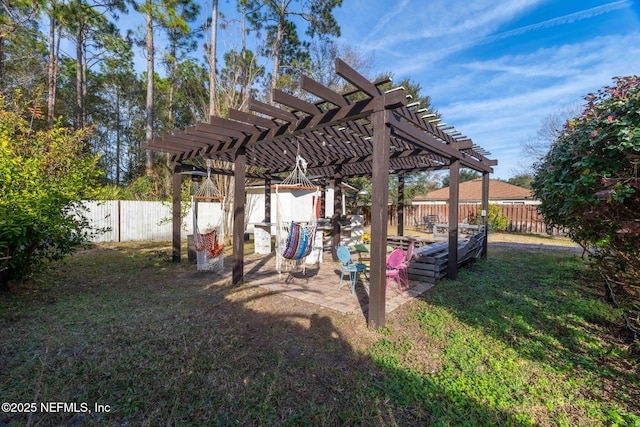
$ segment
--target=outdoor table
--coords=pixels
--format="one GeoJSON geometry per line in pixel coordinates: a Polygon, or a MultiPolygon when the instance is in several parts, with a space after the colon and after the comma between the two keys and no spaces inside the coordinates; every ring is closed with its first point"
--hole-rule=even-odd
{"type": "MultiPolygon", "coordinates": [[[[460,223],[458,226],[459,233],[464,234],[473,234],[481,230],[481,226],[480,225],[460,223]]],[[[448,236],[449,224],[440,223],[442,224],[434,224],[434,237],[443,236],[448,236]]]]}
{"type": "MultiPolygon", "coordinates": [[[[370,253],[371,248],[371,244],[356,244],[352,247],[354,251],[358,252],[358,254],[360,262],[362,262],[362,254],[366,253],[370,253]]],[[[393,250],[393,247],[392,247],[388,245],[386,247],[386,252],[389,253],[393,250]]]]}

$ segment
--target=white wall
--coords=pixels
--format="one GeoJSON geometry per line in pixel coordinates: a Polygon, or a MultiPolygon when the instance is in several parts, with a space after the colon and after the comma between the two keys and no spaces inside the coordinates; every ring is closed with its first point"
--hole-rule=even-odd
{"type": "MultiPolygon", "coordinates": [[[[277,205],[279,200],[283,212],[282,215],[284,219],[303,222],[309,221],[313,212],[313,197],[316,192],[309,190],[280,189],[277,196],[274,188],[271,191],[271,222],[275,223],[277,219],[277,205]]],[[[252,233],[254,224],[263,223],[265,218],[265,202],[264,187],[252,187],[246,189],[246,207],[245,214],[248,218],[247,231],[252,233]]],[[[324,216],[329,218],[334,214],[333,205],[333,188],[328,188],[323,196],[326,201],[325,212],[324,216]]]]}

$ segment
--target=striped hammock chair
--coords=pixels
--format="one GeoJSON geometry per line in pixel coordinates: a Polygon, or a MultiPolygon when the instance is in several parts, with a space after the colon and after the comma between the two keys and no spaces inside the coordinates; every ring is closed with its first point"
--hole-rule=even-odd
{"type": "Polygon", "coordinates": [[[301,156],[297,155],[295,168],[289,176],[279,184],[275,185],[276,203],[276,269],[280,275],[285,271],[291,271],[295,266],[302,267],[303,275],[305,272],[305,258],[313,251],[317,227],[315,214],[321,188],[312,184],[306,176],[306,162],[301,156]],[[314,191],[313,205],[310,219],[306,223],[290,220],[285,213],[281,201],[280,189],[308,191],[314,191]]]}
{"type": "Polygon", "coordinates": [[[315,223],[310,225],[304,225],[292,221],[290,225],[285,248],[284,249],[282,255],[283,258],[291,260],[298,260],[307,256],[312,252],[317,226],[315,223]]]}

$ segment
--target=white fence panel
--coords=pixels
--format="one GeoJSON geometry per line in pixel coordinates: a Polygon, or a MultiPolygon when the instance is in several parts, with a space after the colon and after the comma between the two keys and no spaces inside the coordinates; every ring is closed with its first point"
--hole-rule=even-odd
{"type": "MultiPolygon", "coordinates": [[[[140,201],[112,201],[85,201],[84,206],[88,209],[85,213],[93,230],[102,229],[108,229],[104,232],[93,237],[92,242],[108,242],[154,240],[172,240],[172,207],[170,202],[140,201]]],[[[199,202],[198,207],[198,226],[201,232],[209,231],[212,227],[221,225],[222,207],[220,203],[209,203],[199,202]]],[[[187,234],[193,234],[193,225],[192,208],[190,208],[183,219],[181,230],[182,238],[186,238],[187,234]]]]}
{"type": "Polygon", "coordinates": [[[172,215],[169,203],[142,201],[132,201],[124,200],[120,202],[120,211],[121,241],[158,240],[171,240],[172,236],[172,228],[171,221],[172,215]]]}
{"type": "Polygon", "coordinates": [[[95,201],[85,201],[83,203],[87,210],[84,214],[88,219],[91,226],[92,230],[103,229],[108,230],[103,233],[95,235],[92,241],[95,242],[105,242],[118,241],[119,230],[118,213],[118,205],[117,201],[105,201],[101,202],[95,201]]]}

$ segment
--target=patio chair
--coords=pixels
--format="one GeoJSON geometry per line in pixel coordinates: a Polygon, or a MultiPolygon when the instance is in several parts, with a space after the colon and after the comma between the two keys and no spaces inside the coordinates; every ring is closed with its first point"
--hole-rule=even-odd
{"type": "MultiPolygon", "coordinates": [[[[401,274],[401,267],[405,257],[404,251],[399,248],[395,248],[389,255],[387,259],[386,274],[386,288],[388,289],[389,282],[391,279],[395,279],[400,293],[403,293],[403,287],[404,277],[402,272],[401,274]]],[[[406,287],[408,288],[408,283],[406,283],[406,287]]]]}
{"type": "Polygon", "coordinates": [[[339,245],[336,252],[342,268],[339,287],[338,285],[338,290],[340,290],[343,284],[343,279],[346,272],[349,276],[351,292],[354,295],[358,276],[365,271],[367,267],[365,264],[353,262],[348,248],[343,245],[339,245]]]}
{"type": "Polygon", "coordinates": [[[401,274],[404,281],[408,290],[409,287],[408,270],[409,264],[413,256],[415,246],[415,242],[411,241],[409,244],[407,251],[403,260],[399,268],[401,274]]]}
{"type": "Polygon", "coordinates": [[[433,215],[431,214],[423,217],[423,222],[425,229],[431,231],[433,230],[435,225],[439,222],[439,218],[438,215],[433,215]]]}

